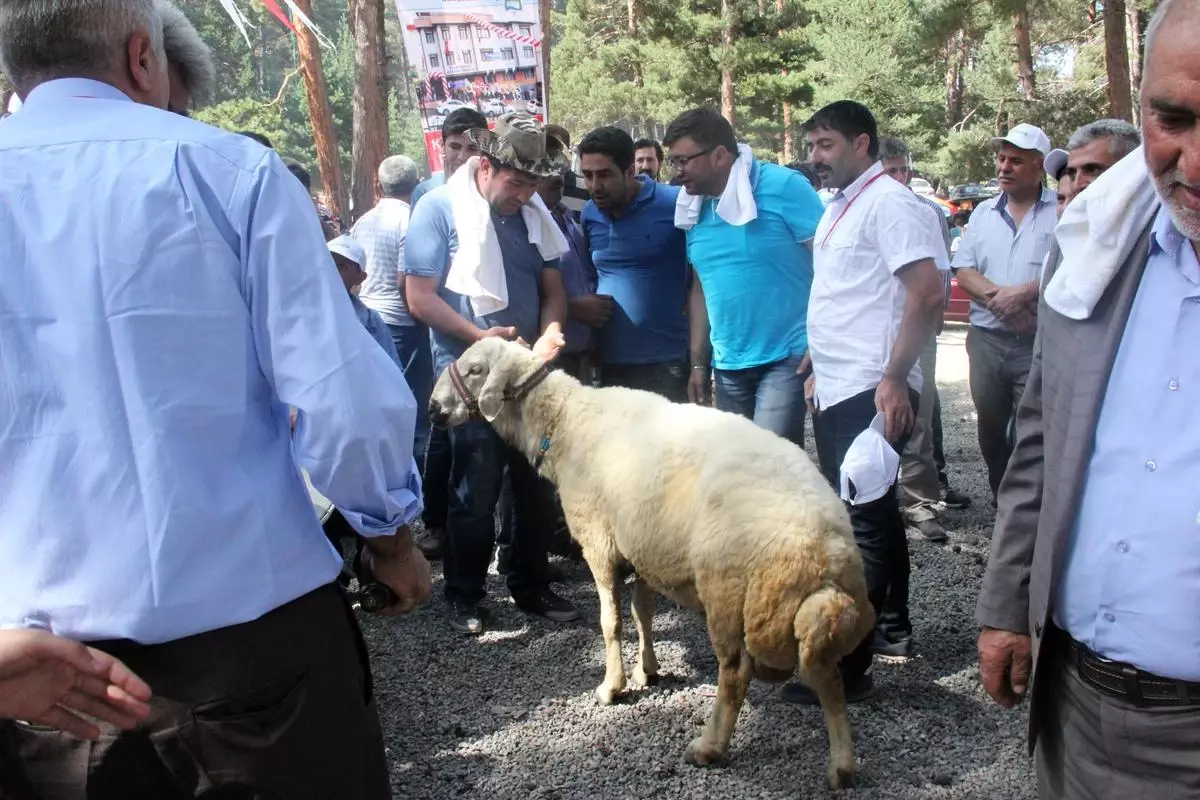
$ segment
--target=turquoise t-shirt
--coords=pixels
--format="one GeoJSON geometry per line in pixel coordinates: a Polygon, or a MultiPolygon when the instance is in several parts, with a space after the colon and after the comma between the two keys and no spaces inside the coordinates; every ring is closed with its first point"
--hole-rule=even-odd
{"type": "Polygon", "coordinates": [[[715,214],[717,198],[706,199],[697,223],[687,234],[687,254],[702,284],[710,323],[714,366],[722,370],[736,370],[771,364],[807,351],[806,315],[813,277],[812,251],[806,243],[812,239],[825,207],[807,179],[795,170],[755,160],[750,175],[758,217],[744,226],[732,226],[715,214]]]}

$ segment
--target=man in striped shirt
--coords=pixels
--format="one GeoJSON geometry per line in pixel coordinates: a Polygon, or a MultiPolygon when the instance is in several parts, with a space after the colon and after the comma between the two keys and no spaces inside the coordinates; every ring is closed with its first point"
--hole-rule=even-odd
{"type": "Polygon", "coordinates": [[[1005,136],[993,139],[1001,194],[980,204],[971,215],[970,223],[952,263],[960,287],[972,298],[967,346],[970,363],[970,387],[977,412],[980,449],[988,469],[993,502],[1012,450],[1012,422],[1031,366],[1042,265],[1052,243],[1056,218],[1056,193],[1044,187],[1043,159],[1051,150],[1050,140],[1040,128],[1020,123],[1005,136]]]}

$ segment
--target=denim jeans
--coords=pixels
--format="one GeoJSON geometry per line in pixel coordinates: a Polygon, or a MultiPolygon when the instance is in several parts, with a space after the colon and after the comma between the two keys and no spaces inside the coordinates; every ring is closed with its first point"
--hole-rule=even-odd
{"type": "Polygon", "coordinates": [[[416,402],[414,453],[418,465],[424,465],[424,458],[430,434],[430,425],[428,415],[428,406],[434,382],[429,330],[425,325],[417,323],[409,326],[388,325],[407,382],[416,402]]]}
{"type": "Polygon", "coordinates": [[[794,356],[778,362],[739,370],[715,370],[715,405],[720,410],[735,413],[751,419],[758,425],[800,446],[804,447],[804,426],[806,407],[804,396],[804,376],[796,373],[802,357],[794,356]]]}
{"type": "Polygon", "coordinates": [[[672,402],[688,403],[687,389],[689,374],[689,366],[686,360],[646,364],[619,364],[603,363],[601,369],[601,385],[607,387],[617,386],[654,392],[663,396],[672,402]]]}
{"type": "Polygon", "coordinates": [[[472,421],[449,430],[452,463],[448,510],[446,521],[447,546],[444,557],[445,594],[448,601],[478,604],[485,595],[485,582],[496,539],[496,514],[507,466],[513,494],[514,570],[508,577],[508,588],[515,598],[523,598],[545,587],[547,543],[555,523],[555,499],[553,487],[539,476],[524,456],[508,447],[485,421],[472,421]]]}
{"type": "MultiPolygon", "coordinates": [[[[848,505],[854,536],[862,556],[869,599],[877,615],[876,628],[893,640],[910,636],[912,631],[907,605],[909,588],[910,566],[905,526],[898,503],[896,484],[882,498],[860,505],[848,505]]],[[[821,472],[836,490],[840,487],[839,474],[841,464],[853,440],[868,427],[877,413],[874,400],[876,389],[870,389],[820,411],[814,418],[814,433],[821,472]]],[[[871,664],[873,631],[857,649],[844,660],[843,669],[851,675],[865,673],[871,664]]],[[[914,410],[919,408],[920,394],[910,389],[910,397],[914,410]]],[[[905,435],[892,446],[902,453],[909,437],[905,435]]]]}

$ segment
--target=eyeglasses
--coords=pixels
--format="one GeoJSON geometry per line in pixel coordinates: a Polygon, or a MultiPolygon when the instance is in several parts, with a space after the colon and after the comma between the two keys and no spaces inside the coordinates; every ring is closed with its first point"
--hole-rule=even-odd
{"type": "Polygon", "coordinates": [[[714,148],[711,147],[694,154],[685,156],[679,155],[671,155],[666,160],[667,165],[672,169],[677,171],[685,168],[692,160],[710,153],[714,148]]]}

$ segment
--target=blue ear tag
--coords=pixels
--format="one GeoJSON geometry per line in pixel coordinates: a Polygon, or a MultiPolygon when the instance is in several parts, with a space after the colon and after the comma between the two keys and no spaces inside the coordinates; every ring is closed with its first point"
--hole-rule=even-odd
{"type": "Polygon", "coordinates": [[[549,437],[544,437],[541,442],[541,451],[544,455],[550,448],[551,443],[549,437]]]}

